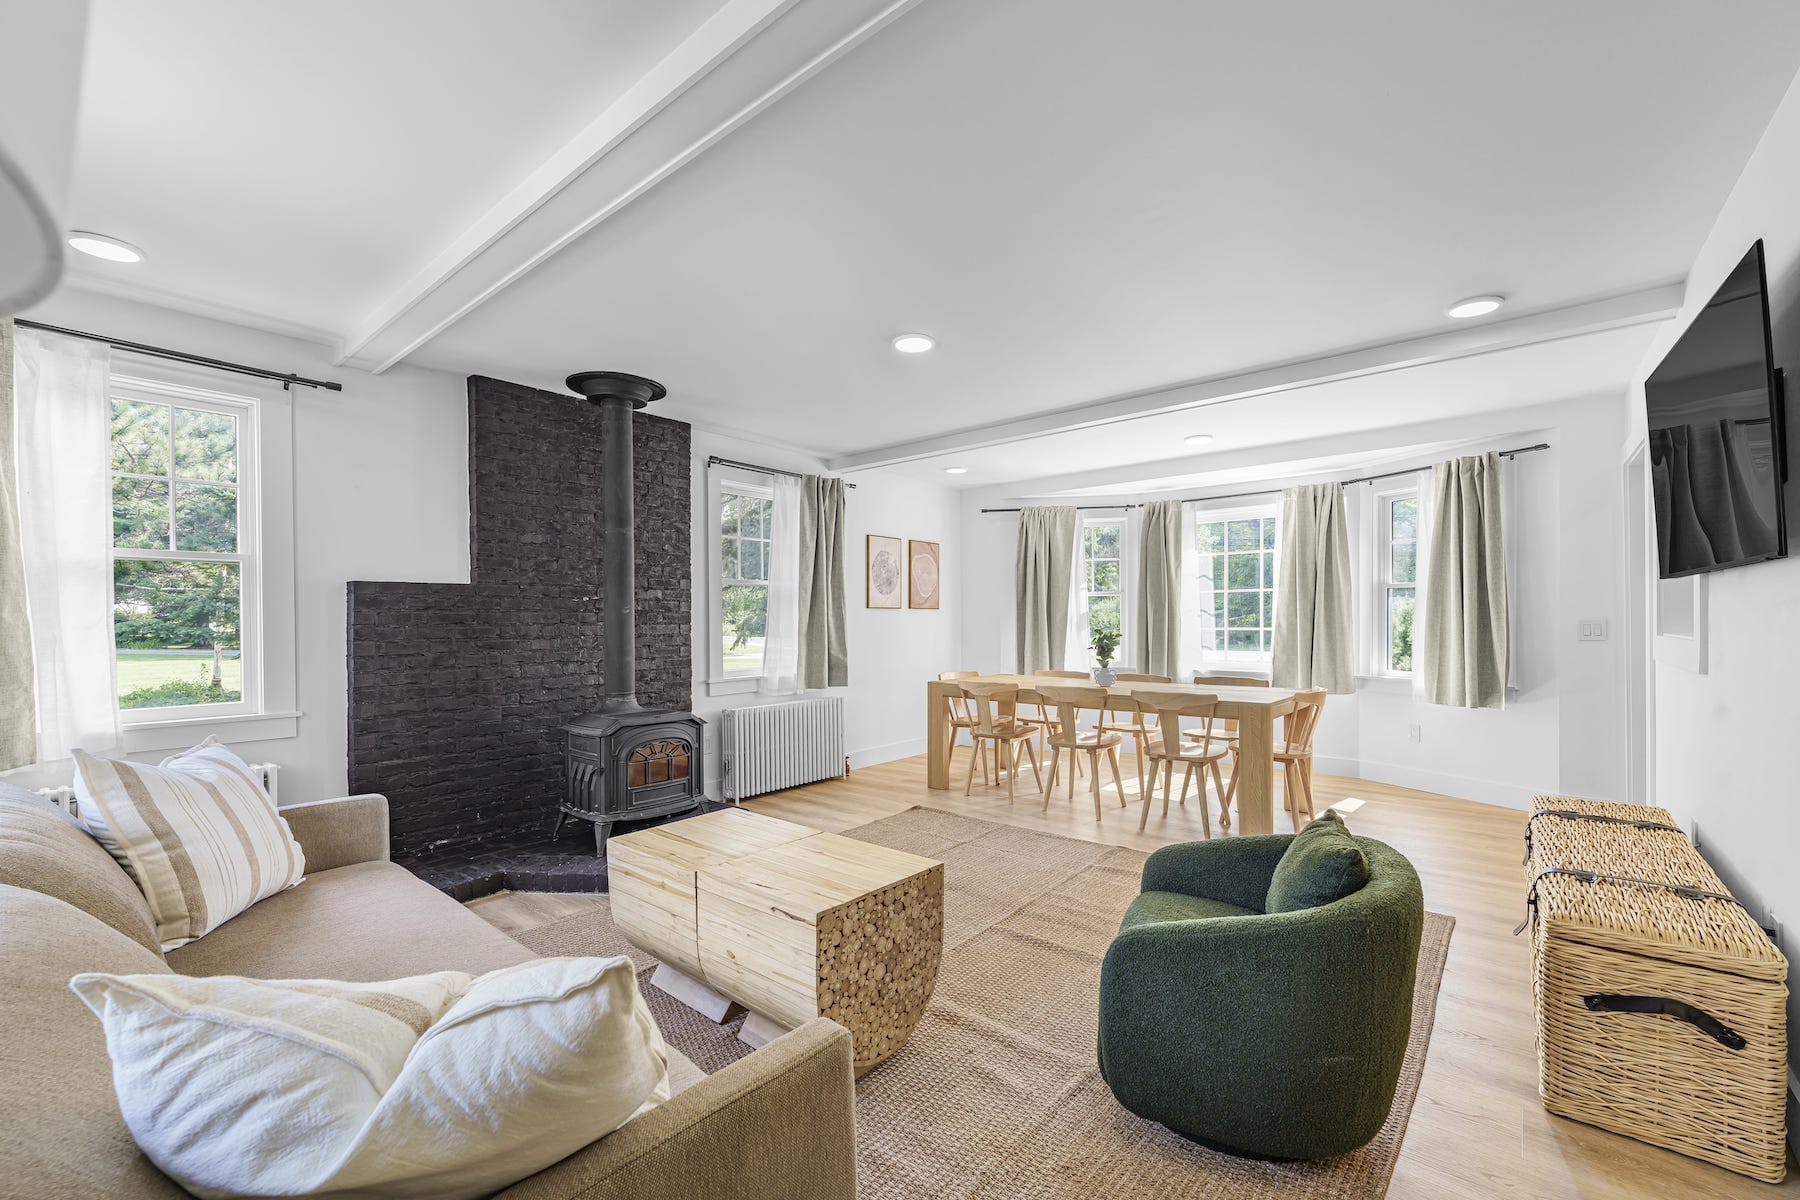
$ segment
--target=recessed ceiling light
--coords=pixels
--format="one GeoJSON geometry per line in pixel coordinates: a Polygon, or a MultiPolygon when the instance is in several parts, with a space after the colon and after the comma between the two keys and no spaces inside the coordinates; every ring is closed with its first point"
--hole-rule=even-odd
{"type": "Polygon", "coordinates": [[[1185,436],[1184,441],[1187,446],[1194,448],[1200,448],[1209,445],[1214,439],[1214,435],[1202,433],[1185,436]]]}
{"type": "Polygon", "coordinates": [[[929,351],[935,347],[935,339],[922,333],[908,332],[895,335],[891,340],[893,348],[902,353],[917,354],[929,351]]]}
{"type": "Polygon", "coordinates": [[[139,263],[145,257],[142,250],[117,238],[85,231],[71,231],[66,240],[71,248],[86,254],[109,261],[121,263],[139,263]]]}
{"type": "Polygon", "coordinates": [[[951,475],[962,475],[968,473],[968,468],[959,466],[945,467],[944,472],[951,475]]]}
{"type": "Polygon", "coordinates": [[[1446,310],[1448,316],[1458,319],[1465,319],[1488,315],[1500,309],[1505,302],[1505,297],[1495,294],[1489,294],[1472,297],[1456,302],[1446,310]]]}

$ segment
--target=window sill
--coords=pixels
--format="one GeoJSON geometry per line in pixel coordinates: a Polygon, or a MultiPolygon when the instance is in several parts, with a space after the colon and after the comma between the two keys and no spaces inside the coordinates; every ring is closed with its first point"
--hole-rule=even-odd
{"type": "Polygon", "coordinates": [[[739,695],[757,692],[761,684],[761,677],[728,678],[708,680],[707,691],[709,696],[739,695]]]}
{"type": "Polygon", "coordinates": [[[297,736],[297,722],[302,714],[298,712],[279,712],[253,715],[242,714],[191,718],[160,722],[150,722],[124,726],[122,733],[123,749],[128,753],[189,748],[210,734],[227,743],[288,739],[297,736]]]}

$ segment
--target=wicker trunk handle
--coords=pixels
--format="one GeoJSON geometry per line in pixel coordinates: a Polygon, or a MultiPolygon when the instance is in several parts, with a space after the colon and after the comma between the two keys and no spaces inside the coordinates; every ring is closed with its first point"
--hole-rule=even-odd
{"type": "Polygon", "coordinates": [[[1584,1004],[1590,1011],[1666,1015],[1688,1022],[1718,1042],[1733,1050],[1743,1050],[1747,1044],[1746,1039],[1709,1014],[1684,1002],[1669,997],[1613,994],[1591,994],[1583,997],[1584,1004]]]}

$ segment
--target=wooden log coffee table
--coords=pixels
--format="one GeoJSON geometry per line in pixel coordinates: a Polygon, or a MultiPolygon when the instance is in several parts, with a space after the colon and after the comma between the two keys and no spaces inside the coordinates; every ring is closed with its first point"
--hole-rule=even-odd
{"type": "Polygon", "coordinates": [[[716,1000],[735,1001],[751,1011],[741,1036],[757,1045],[815,1016],[834,1019],[852,1033],[857,1075],[890,1057],[914,1030],[934,987],[942,950],[943,865],[933,860],[733,808],[608,840],[613,918],[632,942],[665,960],[652,981],[718,1021],[728,1015],[716,1000]]]}

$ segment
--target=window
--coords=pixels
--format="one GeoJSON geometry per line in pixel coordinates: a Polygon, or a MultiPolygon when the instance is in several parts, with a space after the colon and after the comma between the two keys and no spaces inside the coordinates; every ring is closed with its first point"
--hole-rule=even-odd
{"type": "Polygon", "coordinates": [[[1379,496],[1376,500],[1377,579],[1378,667],[1383,674],[1411,674],[1414,668],[1413,631],[1417,594],[1419,501],[1416,491],[1379,496]]]}
{"type": "Polygon", "coordinates": [[[768,606],[768,587],[773,503],[771,495],[740,484],[726,483],[718,491],[720,585],[719,590],[719,658],[714,665],[716,679],[761,677],[763,667],[764,638],[768,606]]]}
{"type": "Polygon", "coordinates": [[[1109,630],[1116,639],[1113,661],[1117,662],[1122,649],[1124,610],[1124,525],[1116,520],[1101,520],[1082,523],[1083,582],[1086,617],[1087,652],[1090,665],[1098,665],[1092,650],[1092,639],[1098,631],[1109,630]]]}
{"type": "Polygon", "coordinates": [[[1198,564],[1199,650],[1203,661],[1265,664],[1272,656],[1279,517],[1275,509],[1231,513],[1202,514],[1195,519],[1195,556],[1198,564]]]}
{"type": "Polygon", "coordinates": [[[251,404],[115,380],[111,389],[110,462],[115,676],[119,709],[126,723],[240,714],[258,711],[258,588],[255,408],[251,404]]]}

